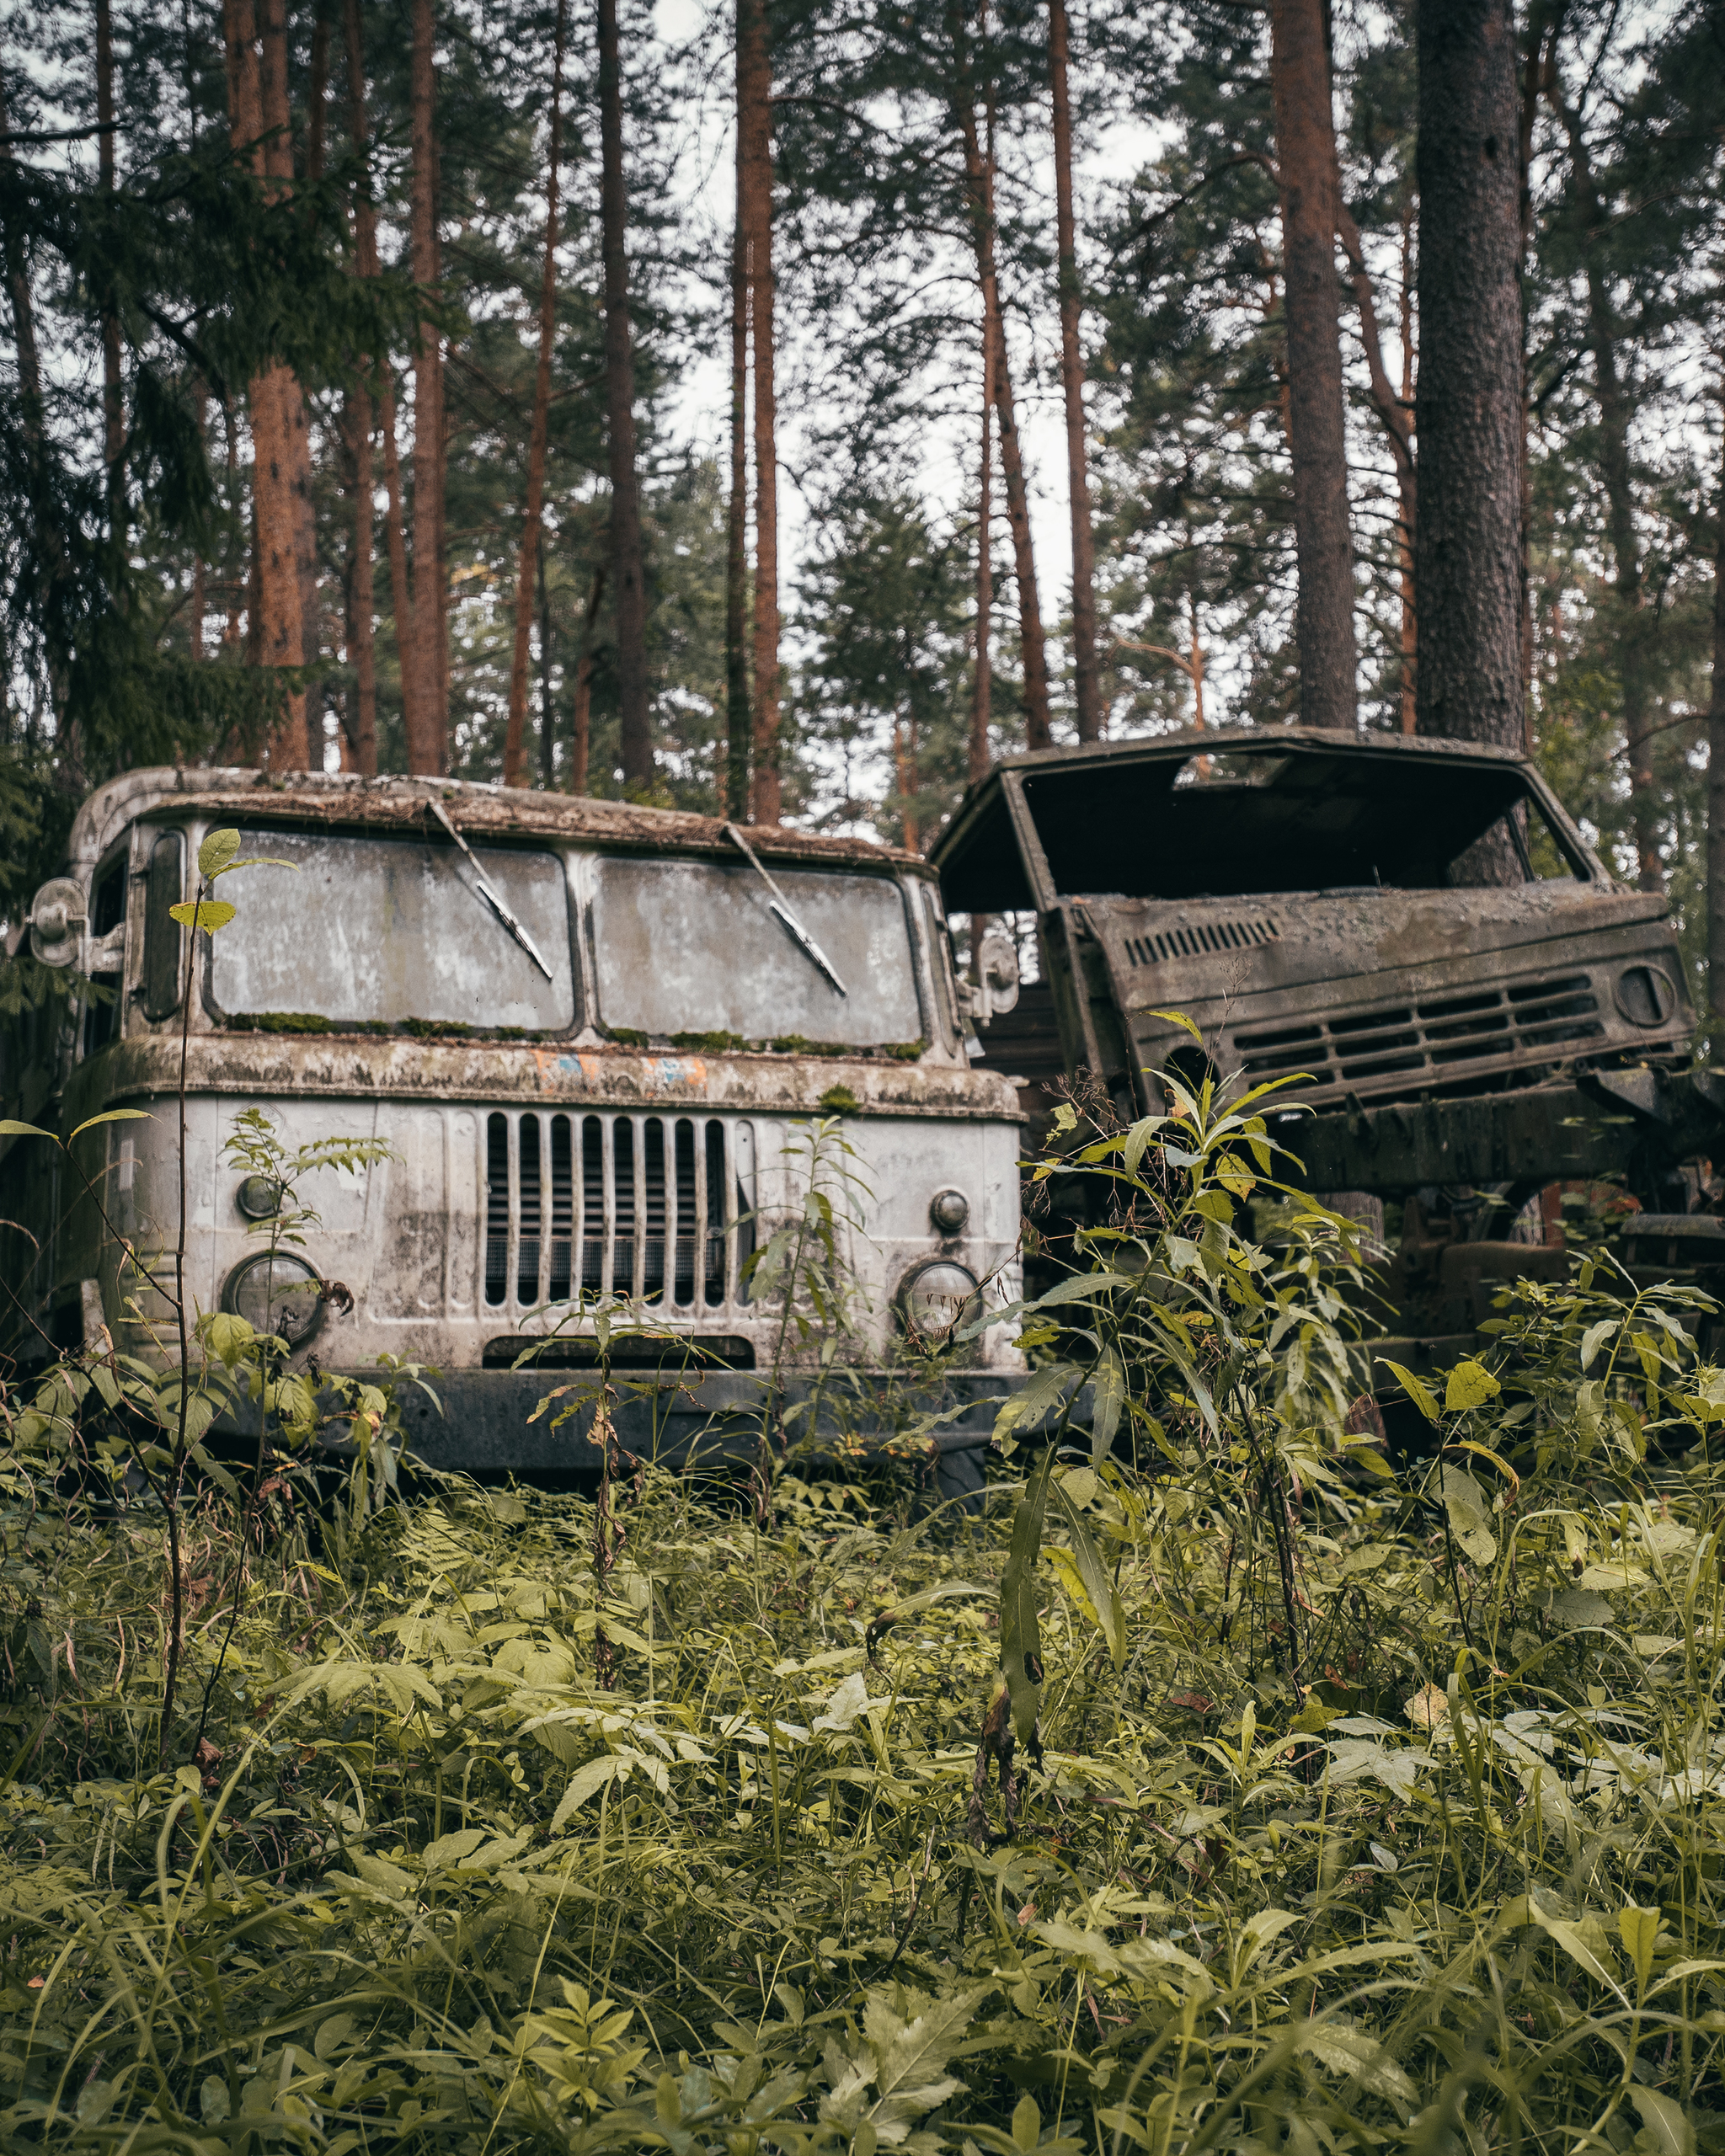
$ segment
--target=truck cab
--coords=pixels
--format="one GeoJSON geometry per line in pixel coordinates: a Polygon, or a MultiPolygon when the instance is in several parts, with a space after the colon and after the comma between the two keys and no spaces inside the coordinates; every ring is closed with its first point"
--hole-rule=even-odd
{"type": "Polygon", "coordinates": [[[1088,1070],[1136,1113],[1151,1110],[1151,1073],[1195,1057],[1190,1038],[1163,1014],[1181,1011],[1199,1027],[1210,1066],[1250,1080],[1298,1079],[1285,1097],[1316,1111],[1516,1090],[1616,1065],[1682,1065],[1696,1026],[1666,901],[1615,881],[1533,766],[1501,749],[1393,734],[1348,735],[1290,727],[1204,729],[1012,756],[970,792],[932,853],[948,910],[974,916],[1033,913],[1043,988],[980,1036],[985,1065],[1023,1075],[1088,1070]]]}
{"type": "MultiPolygon", "coordinates": [[[[434,1460],[478,1471],[584,1465],[579,1430],[528,1422],[554,1370],[600,1360],[594,1311],[607,1308],[656,1366],[688,1353],[637,1439],[667,1449],[746,1422],[766,1390],[811,1383],[818,1356],[751,1281],[750,1252],[808,1202],[809,1129],[839,1117],[833,1193],[852,1327],[843,1356],[861,1373],[897,1371],[1017,1282],[1019,1104],[999,1075],[970,1068],[937,881],[921,860],[865,842],[628,804],[438,780],[204,768],[133,771],[97,790],[76,816],[64,874],[35,909],[38,951],[87,979],[51,1025],[13,1033],[3,1078],[9,1115],[67,1129],[114,1107],[148,1112],[77,1140],[108,1218],[78,1201],[64,1162],[40,1140],[5,1140],[7,1265],[28,1322],[9,1352],[109,1337],[147,1353],[154,1281],[179,1231],[176,1102],[184,1037],[188,1278],[199,1310],[237,1309],[328,1369],[367,1369],[382,1353],[436,1369],[441,1417],[416,1396],[415,1440],[434,1460]],[[259,1274],[259,1225],[271,1201],[232,1166],[223,1145],[243,1109],[264,1110],[290,1145],[336,1134],[382,1141],[388,1158],[310,1191],[323,1225],[259,1274]],[[187,1009],[185,933],[168,909],[188,899],[205,835],[230,827],[254,864],[221,884],[237,916],[199,944],[187,1009]]],[[[1004,1325],[939,1358],[947,1401],[996,1396],[1023,1369],[1004,1325]]],[[[963,1414],[941,1430],[948,1450],[979,1442],[963,1414]]]]}

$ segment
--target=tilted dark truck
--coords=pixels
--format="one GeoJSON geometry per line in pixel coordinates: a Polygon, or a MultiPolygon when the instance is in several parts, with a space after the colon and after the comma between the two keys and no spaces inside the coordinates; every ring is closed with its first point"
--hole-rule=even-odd
{"type": "MultiPolygon", "coordinates": [[[[419,1449],[449,1466],[579,1470],[586,1464],[580,1427],[528,1422],[538,1398],[597,1355],[594,1306],[670,1337],[618,1349],[670,1374],[629,1416],[624,1438],[669,1451],[745,1433],[771,1385],[806,1394],[820,1362],[750,1282],[750,1251],[804,1203],[810,1119],[841,1113],[854,1206],[835,1192],[857,1375],[903,1374],[909,1336],[938,1338],[990,1281],[1004,1303],[1017,1280],[1019,1107],[1000,1076],[969,1068],[937,883],[921,861],[855,840],[733,826],[694,814],[442,781],[191,768],[131,772],[95,792],[74,821],[66,873],[36,898],[30,939],[39,958],[90,977],[96,991],[46,1004],[9,1031],[3,1083],[9,1116],[67,1130],[110,1107],[144,1108],[152,1119],[108,1123],[78,1139],[81,1166],[105,1195],[109,1235],[53,1149],[38,1139],[0,1140],[13,1356],[109,1337],[146,1353],[179,1226],[175,1094],[189,1021],[186,1275],[197,1310],[231,1308],[332,1369],[364,1369],[382,1353],[437,1368],[442,1417],[414,1393],[419,1449]],[[223,1154],[239,1113],[262,1108],[291,1145],[332,1135],[387,1142],[392,1158],[309,1193],[323,1219],[302,1251],[262,1256],[270,1202],[223,1154]],[[186,1013],[184,932],[173,920],[207,833],[232,826],[264,862],[222,883],[238,918],[200,946],[186,1013]],[[553,1335],[543,1366],[511,1369],[525,1348],[553,1335]],[[346,1312],[321,1290],[338,1279],[353,1300],[346,1312]]],[[[949,1357],[939,1404],[979,1403],[937,1433],[948,1454],[976,1445],[993,1423],[987,1401],[1023,1380],[1011,1326],[992,1326],[949,1357]]]]}
{"type": "MultiPolygon", "coordinates": [[[[932,854],[949,913],[1034,912],[1043,977],[982,1034],[983,1065],[1032,1080],[1091,1071],[1130,1115],[1161,1107],[1153,1073],[1198,1062],[1253,1081],[1300,1077],[1278,1099],[1312,1110],[1278,1126],[1315,1190],[1359,1190],[1402,1200],[1410,1235],[1386,1283],[1407,1327],[1437,1354],[1442,1337],[1470,1332],[1495,1283],[1561,1265],[1561,1253],[1502,1239],[1514,1211],[1552,1180],[1623,1172],[1653,1221],[1706,1245],[1721,1222],[1691,1215],[1699,1179],[1682,1164],[1725,1139],[1725,1081],[1689,1069],[1695,1021],[1666,901],[1616,881],[1534,766],[1506,750],[1397,735],[1343,736],[1292,727],[1201,730],[1010,757],[969,793],[932,854]],[[1167,1012],[1189,1016],[1204,1041],[1200,1051],[1167,1012]]],[[[1008,979],[1012,963],[996,956],[984,974],[1008,979]]]]}

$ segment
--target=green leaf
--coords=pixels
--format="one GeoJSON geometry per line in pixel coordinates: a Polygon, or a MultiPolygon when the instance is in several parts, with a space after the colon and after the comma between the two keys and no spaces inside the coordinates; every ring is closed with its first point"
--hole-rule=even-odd
{"type": "Polygon", "coordinates": [[[1070,1498],[1062,1481],[1055,1481],[1051,1486],[1056,1509],[1071,1541],[1071,1560],[1083,1590],[1084,1606],[1104,1636],[1117,1671],[1124,1666],[1127,1640],[1125,1614],[1117,1583],[1108,1571],[1082,1518],[1070,1498]]]}
{"type": "Polygon", "coordinates": [[[1115,1349],[1105,1348],[1092,1374],[1092,1454],[1093,1465],[1098,1466],[1109,1453],[1127,1396],[1127,1384],[1124,1369],[1115,1349]]]}
{"type": "Polygon", "coordinates": [[[236,829],[218,829],[209,833],[200,847],[197,858],[198,873],[201,880],[209,881],[218,876],[233,862],[238,852],[241,837],[236,829]]]}
{"type": "Polygon", "coordinates": [[[1203,1036],[1199,1027],[1188,1016],[1178,1011],[1168,1010],[1151,1010],[1147,1016],[1164,1020],[1184,1029],[1199,1045],[1203,1046],[1203,1036]]]}
{"type": "Polygon", "coordinates": [[[1477,1407],[1501,1393],[1499,1381],[1475,1360],[1466,1359],[1457,1364],[1450,1374],[1445,1397],[1445,1413],[1454,1413],[1477,1407]]]}
{"type": "MultiPolygon", "coordinates": [[[[1696,2156],[1696,2139],[1695,2127],[1687,2111],[1677,2099],[1658,2091],[1632,2086],[1629,2093],[1642,2117],[1644,2134],[1653,2144],[1657,2156],[1696,2156]]],[[[1642,2145],[1641,2136],[1637,2137],[1637,2146],[1642,2145]]]]}
{"type": "Polygon", "coordinates": [[[1644,1989],[1652,1974],[1655,1945],[1660,1923],[1660,1912],[1658,1908],[1647,1909],[1631,1903],[1621,1911],[1618,1921],[1620,1934],[1636,1973],[1638,1984],[1644,1989]]]}
{"type": "Polygon", "coordinates": [[[1439,1412],[1434,1395],[1423,1381],[1403,1366],[1391,1359],[1384,1358],[1385,1366],[1391,1372],[1404,1391],[1429,1421],[1434,1423],[1439,1419],[1439,1412]]]}
{"type": "Polygon", "coordinates": [[[1062,1361],[1035,1372],[1023,1390],[1007,1400],[996,1417],[993,1434],[997,1442],[1004,1440],[1020,1427],[1034,1423],[1064,1404],[1070,1391],[1082,1374],[1077,1365],[1062,1361]]]}
{"type": "Polygon", "coordinates": [[[70,1144],[84,1132],[99,1124],[133,1119],[154,1119],[150,1112],[135,1108],[119,1108],[94,1116],[80,1123],[71,1134],[67,1142],[70,1144]]]}
{"type": "Polygon", "coordinates": [[[1001,1580],[1000,1621],[1001,1667],[1010,1694],[1015,1732],[1021,1743],[1028,1742],[1036,1725],[1043,1673],[1034,1567],[1041,1548],[1045,1505],[1055,1455],[1051,1445],[1028,1484],[1013,1516],[1008,1557],[1001,1580]]]}
{"type": "Polygon", "coordinates": [[[592,1796],[616,1780],[624,1777],[628,1770],[625,1763],[612,1754],[606,1754],[576,1770],[551,1819],[548,1831],[554,1835],[559,1832],[574,1812],[592,1796]]]}
{"type": "Polygon", "coordinates": [[[1440,1469],[1440,1489],[1455,1538],[1472,1562],[1477,1565],[1491,1564],[1498,1554],[1498,1542],[1491,1525],[1491,1509],[1486,1493],[1473,1476],[1465,1469],[1446,1465],[1440,1469]]]}
{"type": "Polygon", "coordinates": [[[170,916],[183,926],[211,933],[231,922],[237,912],[236,907],[224,901],[201,900],[173,905],[168,910],[170,916]]]}
{"type": "Polygon", "coordinates": [[[40,1135],[59,1142],[53,1133],[28,1123],[12,1119],[0,1119],[0,1136],[40,1135]]]}
{"type": "Polygon", "coordinates": [[[1583,1336],[1580,1351],[1579,1361],[1581,1370],[1586,1371],[1605,1340],[1616,1327],[1620,1321],[1617,1316],[1612,1315],[1601,1320],[1589,1327],[1583,1336]]]}
{"type": "Polygon", "coordinates": [[[1041,2128],[1041,2115],[1034,2097],[1026,2093],[1015,2107],[1012,2121],[1012,2138],[1016,2147],[1026,2156],[1033,2156],[1038,2147],[1041,2128]]]}

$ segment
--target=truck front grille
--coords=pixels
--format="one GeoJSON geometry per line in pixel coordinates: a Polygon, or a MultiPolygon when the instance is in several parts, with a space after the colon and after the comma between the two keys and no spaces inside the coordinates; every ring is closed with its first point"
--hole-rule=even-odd
{"type": "Polygon", "coordinates": [[[1232,1046],[1240,1068],[1255,1081],[1306,1072],[1320,1084],[1348,1085],[1375,1081],[1445,1081],[1469,1063],[1558,1054],[1570,1046],[1603,1037],[1605,1030],[1589,975],[1580,972],[1530,982],[1233,1034],[1232,1046]]]}
{"type": "Polygon", "coordinates": [[[529,1310],[545,1303],[605,1295],[703,1313],[724,1310],[739,1300],[740,1209],[733,1129],[725,1118],[499,1111],[486,1118],[484,1298],[487,1307],[529,1310]]]}

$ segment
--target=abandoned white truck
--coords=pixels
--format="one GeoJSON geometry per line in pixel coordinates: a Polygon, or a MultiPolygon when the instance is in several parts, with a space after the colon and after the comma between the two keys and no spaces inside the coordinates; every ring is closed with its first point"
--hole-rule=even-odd
{"type": "MultiPolygon", "coordinates": [[[[108,1230],[51,1147],[16,1139],[2,1156],[19,1354],[45,1337],[69,1348],[109,1331],[140,1348],[136,1307],[179,1230],[176,1112],[183,1027],[189,1027],[186,1283],[200,1310],[234,1309],[329,1369],[363,1370],[383,1353],[436,1368],[442,1415],[415,1395],[415,1448],[451,1467],[579,1471],[586,1449],[579,1423],[528,1422],[554,1371],[595,1359],[590,1308],[609,1299],[649,1328],[617,1352],[667,1376],[632,1409],[624,1441],[672,1453],[752,1428],[765,1387],[807,1388],[810,1358],[784,1326],[782,1300],[751,1295],[750,1251],[804,1201],[809,1118],[841,1114],[853,1223],[840,1225],[843,1271],[857,1323],[846,1357],[860,1375],[903,1369],[906,1339],[937,1337],[1017,1288],[1019,1107],[1004,1078],[972,1071],[937,883],[921,860],[852,839],[732,825],[692,814],[454,782],[202,768],[134,771],[98,789],[75,819],[66,870],[32,909],[35,954],[88,978],[88,990],[47,1004],[12,1038],[7,1113],[66,1130],[114,1107],[146,1108],[152,1119],[104,1125],[79,1139],[82,1167],[104,1190],[108,1230]],[[231,1164],[223,1145],[245,1109],[266,1112],[290,1145],[331,1135],[387,1142],[392,1157],[308,1193],[323,1220],[303,1251],[261,1256],[273,1193],[231,1164]],[[264,862],[222,885],[238,917],[200,945],[187,1012],[185,931],[173,920],[206,833],[231,826],[264,862]],[[525,1347],[557,1336],[535,1366],[514,1369],[525,1347]]],[[[1023,1365],[1007,1325],[990,1326],[943,1359],[942,1404],[978,1403],[937,1433],[945,1454],[974,1449],[1023,1365]]]]}

